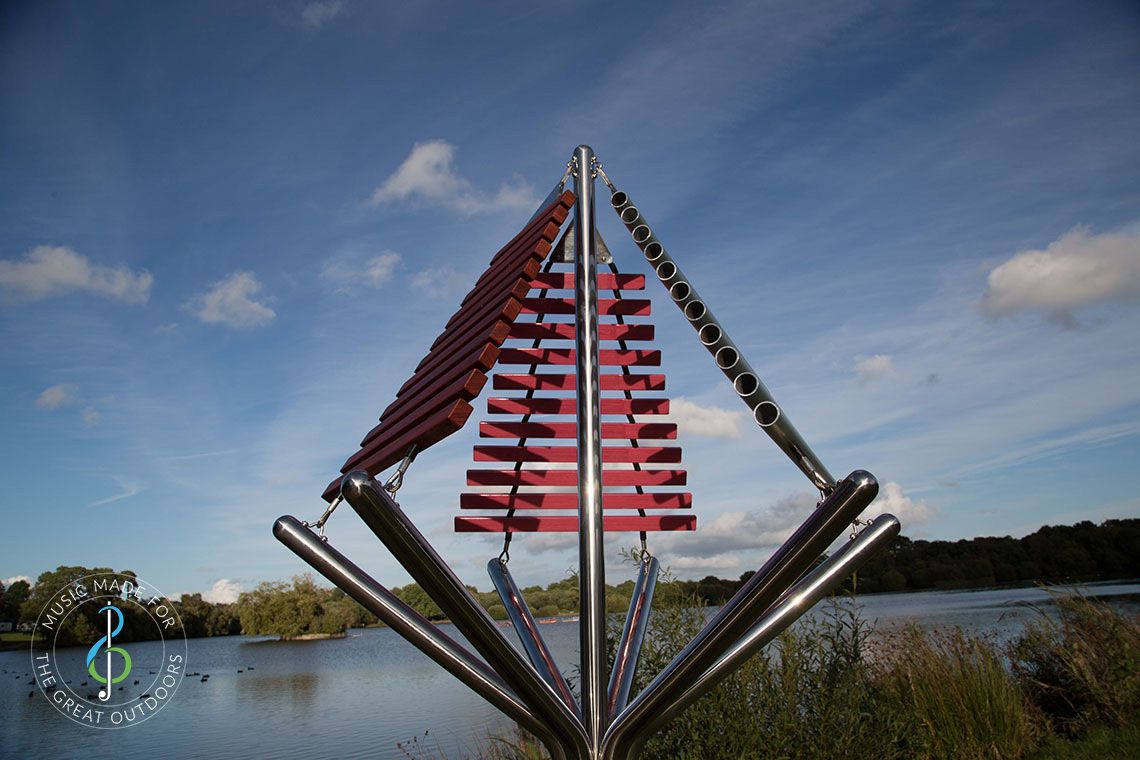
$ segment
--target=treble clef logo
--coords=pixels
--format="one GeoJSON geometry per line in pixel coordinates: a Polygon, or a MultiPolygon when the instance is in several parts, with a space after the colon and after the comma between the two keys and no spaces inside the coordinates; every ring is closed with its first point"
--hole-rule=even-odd
{"type": "Polygon", "coordinates": [[[101,701],[109,701],[111,694],[111,686],[126,679],[131,670],[132,661],[128,652],[121,647],[111,646],[113,637],[121,632],[124,626],[124,616],[118,608],[109,604],[98,611],[107,613],[107,634],[101,638],[90,648],[86,658],[89,674],[99,682],[105,684],[104,688],[99,691],[98,696],[101,701]],[[123,672],[117,676],[113,676],[112,661],[112,653],[117,653],[123,658],[123,672]],[[106,644],[105,655],[105,676],[99,673],[96,666],[96,658],[99,653],[100,647],[106,644]],[[112,612],[117,618],[117,624],[112,631],[112,612]]]}

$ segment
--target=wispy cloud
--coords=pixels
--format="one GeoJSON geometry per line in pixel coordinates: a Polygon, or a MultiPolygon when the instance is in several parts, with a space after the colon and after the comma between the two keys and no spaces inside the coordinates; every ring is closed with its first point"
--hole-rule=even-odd
{"type": "Polygon", "coordinates": [[[95,426],[100,422],[102,415],[96,408],[89,406],[84,409],[82,414],[82,418],[85,425],[90,426],[95,426]]]}
{"type": "Polygon", "coordinates": [[[185,306],[186,310],[203,322],[243,329],[266,325],[275,319],[276,313],[267,304],[266,300],[257,300],[257,295],[263,287],[252,273],[239,271],[212,285],[207,291],[192,298],[185,306]]]}
{"type": "Polygon", "coordinates": [[[445,267],[433,267],[421,271],[414,275],[411,282],[412,286],[431,296],[443,296],[465,292],[470,288],[474,279],[454,269],[445,267]]]}
{"type": "Polygon", "coordinates": [[[181,455],[170,456],[166,458],[169,461],[186,461],[207,458],[211,458],[236,453],[239,449],[227,449],[225,450],[220,450],[181,455]]]}
{"type": "Polygon", "coordinates": [[[453,165],[455,147],[443,140],[433,140],[416,144],[401,166],[372,193],[369,203],[373,206],[399,201],[417,200],[445,207],[466,214],[486,213],[505,210],[530,210],[537,204],[538,199],[532,187],[527,183],[517,180],[510,184],[503,183],[496,193],[490,193],[474,188],[470,181],[458,174],[453,165]]]}
{"type": "Polygon", "coordinates": [[[148,301],[154,278],[148,271],[133,271],[126,266],[114,267],[93,264],[84,256],[67,247],[53,246],[37,246],[26,253],[22,260],[0,260],[0,286],[11,300],[32,301],[78,292],[86,292],[127,303],[144,303],[148,301]]]}
{"type": "Polygon", "coordinates": [[[77,402],[76,394],[78,390],[78,386],[71,384],[58,384],[45,389],[37,398],[35,402],[36,406],[45,409],[55,409],[73,404],[77,402]]]}
{"type": "Polygon", "coordinates": [[[329,260],[321,270],[321,278],[334,283],[342,290],[349,290],[355,285],[366,285],[377,289],[390,282],[402,260],[401,254],[393,251],[385,250],[376,255],[341,254],[329,260]]]}
{"type": "Polygon", "coordinates": [[[893,360],[891,355],[880,354],[859,359],[855,362],[854,369],[858,382],[862,385],[877,379],[885,377],[894,372],[893,360]]]}
{"type": "Polygon", "coordinates": [[[145,489],[145,485],[137,482],[129,481],[115,477],[114,479],[120,488],[119,492],[109,497],[97,500],[89,503],[87,507],[97,507],[106,505],[132,497],[136,495],[145,489]]]}
{"type": "Polygon", "coordinates": [[[347,0],[324,0],[306,4],[301,10],[301,19],[303,24],[312,29],[318,29],[344,13],[347,8],[347,0]]]}
{"type": "Polygon", "coordinates": [[[9,588],[14,583],[20,581],[26,582],[30,585],[33,585],[32,579],[28,576],[22,575],[17,576],[13,576],[3,579],[2,583],[5,589],[9,588]]]}
{"type": "Polygon", "coordinates": [[[1116,233],[1092,234],[1087,226],[1078,226],[1042,250],[1027,250],[1018,253],[989,273],[982,305],[986,313],[993,316],[1003,316],[1025,311],[1042,311],[1059,324],[1070,326],[1075,324],[1075,312],[1087,307],[1110,301],[1140,301],[1140,233],[1116,233]]]}

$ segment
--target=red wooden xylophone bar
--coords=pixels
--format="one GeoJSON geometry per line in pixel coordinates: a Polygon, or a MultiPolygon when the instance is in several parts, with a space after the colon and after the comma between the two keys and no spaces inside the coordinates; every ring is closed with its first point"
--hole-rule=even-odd
{"type": "MultiPolygon", "coordinates": [[[[480,438],[517,440],[510,442],[475,445],[474,461],[495,466],[467,470],[467,484],[480,490],[460,495],[461,516],[454,518],[457,532],[578,531],[577,470],[566,468],[577,463],[575,375],[558,369],[575,367],[575,324],[557,319],[574,313],[573,272],[549,270],[537,273],[530,282],[530,296],[522,297],[520,315],[534,315],[533,321],[514,321],[498,354],[496,364],[525,366],[530,371],[496,373],[491,384],[495,390],[515,393],[489,397],[486,410],[492,419],[479,423],[480,438]]],[[[602,427],[603,528],[607,531],[694,530],[696,517],[683,511],[691,508],[691,493],[673,490],[646,490],[687,485],[687,473],[678,467],[682,450],[662,443],[676,438],[677,428],[674,423],[652,421],[652,416],[669,413],[668,398],[641,395],[665,390],[665,375],[645,373],[641,368],[661,365],[661,351],[627,344],[653,340],[653,324],[625,321],[629,318],[650,316],[650,301],[623,294],[644,289],[644,276],[599,272],[599,327],[599,351],[602,427]]]]}
{"type": "MultiPolygon", "coordinates": [[[[460,305],[409,380],[399,389],[396,399],[383,411],[379,423],[363,437],[360,450],[348,459],[340,472],[363,469],[373,476],[400,461],[414,444],[418,453],[458,430],[466,423],[472,411],[470,401],[483,389],[487,373],[499,359],[499,350],[524,306],[530,286],[576,199],[568,190],[535,216],[532,221],[491,259],[490,265],[460,305]]],[[[330,502],[339,494],[340,476],[328,485],[322,496],[330,502]]]]}

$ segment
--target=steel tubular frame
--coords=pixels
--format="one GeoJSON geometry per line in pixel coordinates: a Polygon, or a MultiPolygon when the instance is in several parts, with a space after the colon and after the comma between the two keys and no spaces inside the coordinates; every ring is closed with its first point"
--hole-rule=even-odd
{"type": "Polygon", "coordinates": [[[401,509],[390,493],[365,471],[350,472],[341,480],[341,496],[454,624],[479,655],[474,654],[441,631],[333,548],[323,536],[324,516],[315,527],[286,515],[276,521],[273,534],[299,557],[479,695],[540,740],[555,760],[626,760],[637,756],[648,739],[773,639],[899,534],[899,523],[892,515],[881,515],[822,563],[812,565],[874,499],[879,488],[873,476],[858,469],[837,483],[811,451],[626,196],[609,182],[589,145],[578,146],[551,198],[555,198],[572,175],[576,197],[574,234],[574,366],[575,403],[580,602],[581,696],[576,701],[503,558],[491,559],[487,570],[526,653],[525,658],[504,638],[482,607],[401,509]],[[820,490],[824,497],[800,527],[642,692],[631,699],[633,681],[647,626],[659,568],[657,559],[644,554],[612,670],[606,679],[604,528],[603,512],[602,389],[616,386],[600,382],[595,176],[600,174],[613,193],[613,205],[676,302],[766,432],[820,490]]]}

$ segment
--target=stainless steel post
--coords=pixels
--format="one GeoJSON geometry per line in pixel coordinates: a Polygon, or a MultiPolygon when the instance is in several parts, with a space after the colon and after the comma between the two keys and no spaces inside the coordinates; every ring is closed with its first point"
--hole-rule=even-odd
{"type": "Polygon", "coordinates": [[[442,667],[525,729],[539,737],[555,757],[562,758],[566,756],[561,744],[548,728],[510,689],[498,674],[380,584],[295,518],[289,515],[280,517],[275,523],[273,530],[275,537],[316,570],[442,667]]]}
{"type": "Polygon", "coordinates": [[[578,708],[572,693],[539,630],[532,614],[505,562],[495,558],[488,562],[487,569],[492,582],[503,603],[509,618],[531,663],[541,676],[562,698],[571,709],[577,712],[578,708]]]}
{"type": "Polygon", "coordinates": [[[605,581],[603,531],[602,473],[595,231],[594,152],[589,146],[581,145],[575,151],[576,166],[575,289],[577,431],[577,463],[578,467],[581,690],[582,716],[592,754],[597,755],[607,723],[605,635],[605,581]]]}
{"type": "Polygon", "coordinates": [[[488,614],[380,484],[364,471],[352,471],[342,480],[342,494],[365,523],[495,671],[499,673],[511,688],[559,737],[568,749],[573,749],[577,757],[590,757],[581,720],[500,633],[488,614]]]}
{"type": "Polygon", "coordinates": [[[664,709],[708,669],[754,625],[757,619],[796,581],[874,498],[878,490],[874,476],[864,471],[856,471],[837,483],[832,491],[796,531],[745,584],[698,634],[626,709],[611,724],[604,741],[604,757],[625,757],[631,740],[655,714],[664,709]]]}
{"type": "Polygon", "coordinates": [[[610,715],[615,715],[621,712],[628,702],[642,645],[647,630],[655,587],[659,571],[659,564],[656,558],[649,557],[641,562],[622,634],[616,649],[615,660],[609,684],[607,708],[610,715]]]}
{"type": "Polygon", "coordinates": [[[631,738],[629,756],[636,757],[642,744],[702,696],[710,691],[761,649],[768,644],[819,601],[837,588],[871,556],[882,549],[899,534],[900,524],[893,515],[883,514],[876,518],[853,540],[845,544],[803,578],[766,612],[756,624],[702,675],[660,712],[653,715],[631,738]]]}

